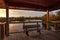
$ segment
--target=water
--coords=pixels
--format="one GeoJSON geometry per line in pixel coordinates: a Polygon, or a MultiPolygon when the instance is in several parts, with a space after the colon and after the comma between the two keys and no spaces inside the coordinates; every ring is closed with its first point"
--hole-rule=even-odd
{"type": "MultiPolygon", "coordinates": [[[[18,23],[16,24],[9,24],[9,31],[12,32],[18,32],[23,31],[23,23],[18,23]]],[[[38,23],[27,23],[24,25],[28,25],[29,24],[29,25],[33,24],[37,24],[38,23]]],[[[41,26],[42,29],[42,23],[39,23],[41,26]]]]}

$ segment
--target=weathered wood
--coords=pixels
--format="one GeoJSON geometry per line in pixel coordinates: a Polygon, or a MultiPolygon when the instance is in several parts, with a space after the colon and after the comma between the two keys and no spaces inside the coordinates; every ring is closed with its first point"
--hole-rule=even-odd
{"type": "Polygon", "coordinates": [[[24,24],[23,29],[30,28],[37,28],[37,30],[39,26],[40,27],[39,23],[38,25],[25,25],[24,24]]]}
{"type": "Polygon", "coordinates": [[[49,24],[49,10],[47,10],[47,21],[46,26],[46,30],[48,30],[49,24]]]}
{"type": "Polygon", "coordinates": [[[4,38],[4,28],[5,24],[4,23],[0,23],[0,40],[3,40],[4,38]]]}
{"type": "Polygon", "coordinates": [[[14,33],[9,36],[9,40],[60,40],[60,32],[56,31],[58,32],[49,31],[45,31],[45,29],[40,36],[36,31],[28,33],[31,35],[29,37],[27,36],[23,33],[14,33]]]}
{"type": "MultiPolygon", "coordinates": [[[[36,28],[38,30],[36,31],[40,33],[40,30],[38,28],[40,27],[40,23],[39,25],[37,21],[37,24],[31,25],[25,25],[25,23],[23,23],[23,28],[25,32],[26,30],[26,35],[29,36],[28,32],[31,30],[30,28],[36,28]],[[28,30],[29,28],[30,30],[28,30]]],[[[31,29],[33,30],[35,29],[31,29]]]]}
{"type": "Polygon", "coordinates": [[[38,23],[36,22],[41,23],[43,22],[41,21],[29,21],[27,22],[10,22],[10,24],[21,23],[38,23]]]}
{"type": "Polygon", "coordinates": [[[7,4],[6,7],[6,20],[5,31],[6,36],[9,36],[9,9],[7,4]]]}

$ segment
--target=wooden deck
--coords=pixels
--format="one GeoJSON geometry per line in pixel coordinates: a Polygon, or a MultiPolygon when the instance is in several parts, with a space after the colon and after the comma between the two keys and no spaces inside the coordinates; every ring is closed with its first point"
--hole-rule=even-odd
{"type": "Polygon", "coordinates": [[[29,32],[29,35],[31,36],[26,36],[26,34],[24,33],[20,33],[10,34],[10,35],[8,39],[9,40],[60,40],[60,32],[47,31],[43,31],[41,32],[42,34],[37,33],[36,31],[31,31],[33,32],[29,32]]]}

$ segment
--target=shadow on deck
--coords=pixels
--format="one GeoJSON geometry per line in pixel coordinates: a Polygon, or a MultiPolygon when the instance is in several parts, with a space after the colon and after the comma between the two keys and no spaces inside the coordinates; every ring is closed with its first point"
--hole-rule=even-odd
{"type": "Polygon", "coordinates": [[[10,40],[60,40],[60,32],[47,31],[42,31],[41,34],[40,34],[35,31],[31,31],[33,32],[29,32],[29,35],[31,36],[26,36],[26,34],[24,33],[20,33],[10,34],[9,38],[7,39],[10,40]]]}

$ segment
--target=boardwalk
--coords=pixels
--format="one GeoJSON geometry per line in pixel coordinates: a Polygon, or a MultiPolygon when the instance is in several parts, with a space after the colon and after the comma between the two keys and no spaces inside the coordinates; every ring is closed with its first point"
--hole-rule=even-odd
{"type": "Polygon", "coordinates": [[[26,34],[24,33],[20,33],[10,34],[9,39],[10,40],[60,40],[60,32],[56,32],[48,31],[44,31],[40,32],[43,34],[39,35],[40,34],[35,31],[31,31],[33,32],[29,32],[29,35],[31,36],[26,36],[26,34]]]}

